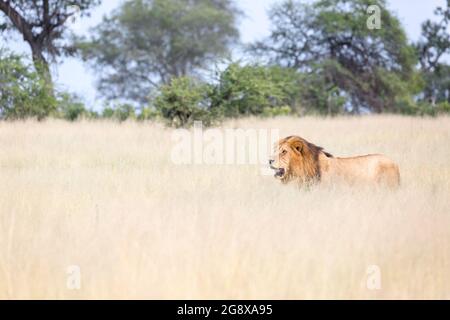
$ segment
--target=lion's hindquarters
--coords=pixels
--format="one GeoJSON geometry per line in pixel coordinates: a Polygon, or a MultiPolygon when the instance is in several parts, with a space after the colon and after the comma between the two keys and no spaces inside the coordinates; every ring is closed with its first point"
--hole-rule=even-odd
{"type": "Polygon", "coordinates": [[[384,156],[379,156],[377,163],[375,174],[375,178],[377,183],[387,185],[388,187],[397,188],[400,184],[400,174],[398,165],[394,162],[388,158],[384,156]]]}

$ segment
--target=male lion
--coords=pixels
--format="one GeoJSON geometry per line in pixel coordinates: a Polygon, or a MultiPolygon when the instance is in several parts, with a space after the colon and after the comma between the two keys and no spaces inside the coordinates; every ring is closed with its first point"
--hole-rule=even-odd
{"type": "Polygon", "coordinates": [[[344,158],[334,157],[330,154],[326,152],[320,147],[313,144],[298,136],[289,136],[279,141],[275,148],[275,154],[273,159],[269,160],[270,167],[275,171],[275,177],[285,183],[296,179],[301,185],[324,181],[330,182],[341,179],[351,184],[358,183],[368,183],[385,184],[391,187],[395,187],[399,186],[400,180],[398,165],[384,155],[376,154],[344,158]]]}

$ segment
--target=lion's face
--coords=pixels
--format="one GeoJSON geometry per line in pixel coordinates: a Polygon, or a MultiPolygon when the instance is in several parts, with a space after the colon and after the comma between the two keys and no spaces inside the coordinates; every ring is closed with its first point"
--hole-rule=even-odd
{"type": "Polygon", "coordinates": [[[274,176],[278,179],[285,181],[291,176],[292,172],[292,165],[300,162],[301,158],[301,154],[302,142],[294,137],[290,137],[279,140],[275,147],[274,153],[272,157],[269,161],[270,166],[275,172],[274,176]]]}

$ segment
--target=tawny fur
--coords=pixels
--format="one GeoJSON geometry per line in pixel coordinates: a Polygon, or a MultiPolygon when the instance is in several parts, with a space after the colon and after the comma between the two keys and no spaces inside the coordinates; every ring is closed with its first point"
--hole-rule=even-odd
{"type": "Polygon", "coordinates": [[[350,184],[363,183],[370,183],[392,187],[397,187],[400,183],[400,175],[398,165],[386,156],[379,154],[373,154],[361,156],[343,158],[335,157],[325,151],[320,147],[313,144],[298,136],[289,136],[279,141],[277,145],[274,158],[271,162],[272,169],[278,170],[283,169],[283,174],[278,176],[283,183],[285,183],[295,180],[301,184],[311,184],[319,182],[335,182],[341,180],[350,184]]]}

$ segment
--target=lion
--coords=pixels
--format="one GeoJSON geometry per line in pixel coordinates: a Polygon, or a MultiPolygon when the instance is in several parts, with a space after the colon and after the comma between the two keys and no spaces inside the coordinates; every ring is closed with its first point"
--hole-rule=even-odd
{"type": "Polygon", "coordinates": [[[335,157],[329,153],[324,151],[323,148],[315,145],[298,136],[288,136],[277,143],[275,147],[275,154],[269,161],[271,169],[275,170],[275,177],[285,183],[295,180],[301,185],[310,185],[325,181],[330,182],[342,180],[349,184],[366,183],[396,187],[400,186],[400,175],[398,165],[386,156],[379,154],[372,154],[345,158],[335,157]]]}

